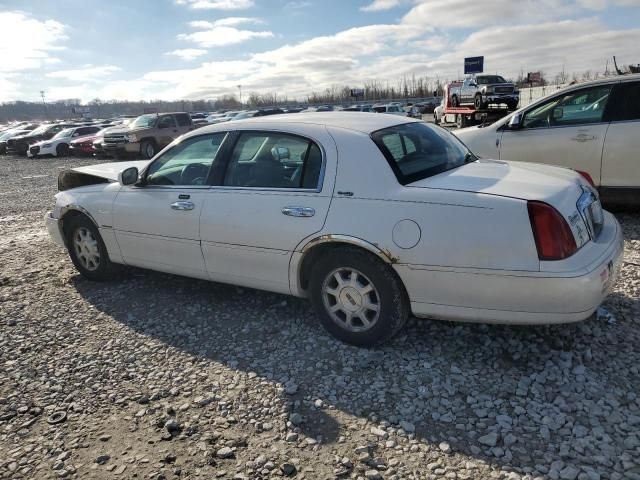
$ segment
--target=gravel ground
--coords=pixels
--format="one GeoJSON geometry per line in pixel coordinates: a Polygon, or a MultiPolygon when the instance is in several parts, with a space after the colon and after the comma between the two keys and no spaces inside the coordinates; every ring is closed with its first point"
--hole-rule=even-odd
{"type": "Polygon", "coordinates": [[[96,160],[62,159],[27,160],[0,156],[0,478],[53,478],[256,479],[285,476],[301,479],[353,478],[380,479],[640,479],[640,332],[640,213],[618,214],[625,231],[626,261],[618,284],[605,305],[612,318],[594,318],[578,324],[547,327],[506,327],[413,320],[400,336],[380,350],[364,350],[340,344],[323,332],[306,301],[273,294],[128,268],[116,281],[102,284],[87,282],[75,272],[65,252],[51,243],[43,229],[42,215],[52,207],[57,173],[67,166],[92,163],[96,160]]]}

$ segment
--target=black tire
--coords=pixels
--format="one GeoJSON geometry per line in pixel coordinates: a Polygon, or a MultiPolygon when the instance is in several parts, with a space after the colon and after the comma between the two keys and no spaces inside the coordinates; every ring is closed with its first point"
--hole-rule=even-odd
{"type": "Polygon", "coordinates": [[[482,110],[483,106],[482,96],[480,94],[476,94],[474,98],[474,106],[476,111],[478,111],[482,110]]]}
{"type": "MultiPolygon", "coordinates": [[[[310,287],[311,302],[324,328],[332,335],[343,342],[360,347],[373,347],[391,339],[404,325],[410,314],[410,308],[407,294],[401,281],[394,270],[375,256],[361,249],[345,247],[330,251],[318,260],[311,274],[310,287]],[[325,284],[333,289],[330,282],[335,281],[335,275],[345,274],[355,269],[360,275],[357,281],[367,285],[371,283],[373,290],[366,294],[370,303],[377,303],[378,309],[377,317],[371,320],[371,327],[365,327],[360,331],[354,331],[346,327],[344,319],[334,320],[328,310],[330,306],[328,300],[331,295],[325,295],[324,290],[325,284]]],[[[340,291],[340,295],[332,296],[336,301],[345,294],[352,304],[358,308],[346,290],[350,285],[346,285],[340,291]]]]}
{"type": "Polygon", "coordinates": [[[458,105],[460,105],[457,95],[453,95],[451,98],[451,106],[455,108],[460,106],[458,105]]]}
{"type": "Polygon", "coordinates": [[[462,114],[456,114],[456,125],[458,128],[462,128],[465,126],[465,122],[464,117],[462,114]]]}
{"type": "Polygon", "coordinates": [[[102,239],[98,229],[92,221],[84,215],[78,215],[70,220],[68,225],[65,224],[65,233],[67,248],[71,259],[75,267],[85,278],[95,281],[103,281],[111,279],[115,271],[115,265],[110,261],[107,250],[102,239]],[[84,265],[88,262],[80,257],[88,252],[82,250],[75,242],[76,238],[83,237],[82,231],[90,232],[95,242],[95,246],[99,255],[99,260],[95,261],[96,267],[92,269],[84,265]]]}
{"type": "Polygon", "coordinates": [[[511,103],[507,104],[508,111],[515,111],[517,108],[518,104],[516,103],[511,103]]]}
{"type": "Polygon", "coordinates": [[[68,155],[69,153],[69,148],[68,144],[62,143],[56,147],[56,156],[59,157],[63,157],[68,155]]]}
{"type": "Polygon", "coordinates": [[[140,152],[141,156],[145,159],[150,159],[154,157],[158,150],[156,145],[154,141],[150,140],[146,140],[141,143],[140,152]]]}

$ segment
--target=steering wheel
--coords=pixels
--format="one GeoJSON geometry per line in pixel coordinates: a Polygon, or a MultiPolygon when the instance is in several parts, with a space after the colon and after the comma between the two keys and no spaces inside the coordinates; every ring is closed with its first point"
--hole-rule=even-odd
{"type": "Polygon", "coordinates": [[[197,163],[192,163],[194,164],[189,164],[184,167],[181,172],[181,183],[184,185],[204,185],[206,179],[208,168],[204,165],[197,163]]]}

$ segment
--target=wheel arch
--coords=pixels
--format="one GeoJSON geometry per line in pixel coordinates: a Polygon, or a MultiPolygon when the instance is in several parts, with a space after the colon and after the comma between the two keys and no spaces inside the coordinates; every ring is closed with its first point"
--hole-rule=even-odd
{"type": "Polygon", "coordinates": [[[73,204],[67,206],[62,208],[60,216],[61,224],[61,231],[63,238],[66,244],[67,234],[67,227],[73,218],[77,218],[79,216],[85,216],[94,224],[97,229],[100,229],[98,224],[90,213],[83,207],[73,204]]]}
{"type": "Polygon", "coordinates": [[[325,235],[315,238],[307,242],[300,251],[301,256],[297,263],[297,268],[295,271],[295,284],[297,289],[303,293],[307,291],[313,265],[316,260],[329,251],[334,249],[347,247],[360,249],[373,255],[389,266],[399,261],[389,250],[382,249],[378,246],[360,238],[346,235],[325,235]]]}

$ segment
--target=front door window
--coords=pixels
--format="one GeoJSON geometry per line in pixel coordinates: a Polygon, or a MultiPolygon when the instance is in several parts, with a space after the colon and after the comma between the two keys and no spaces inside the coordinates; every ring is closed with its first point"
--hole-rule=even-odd
{"type": "Polygon", "coordinates": [[[189,138],[181,142],[163,154],[151,164],[146,174],[145,184],[150,186],[159,185],[184,186],[197,186],[206,185],[210,171],[216,157],[217,152],[225,137],[226,133],[217,133],[198,136],[189,138]]]}

